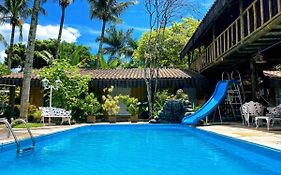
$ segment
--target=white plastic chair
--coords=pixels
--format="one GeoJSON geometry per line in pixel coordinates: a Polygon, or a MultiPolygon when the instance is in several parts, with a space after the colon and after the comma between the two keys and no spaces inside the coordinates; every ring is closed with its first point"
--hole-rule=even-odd
{"type": "Polygon", "coordinates": [[[248,125],[249,127],[250,123],[254,122],[255,117],[260,116],[264,114],[264,109],[263,105],[257,102],[249,101],[251,102],[244,103],[241,107],[241,112],[243,120],[243,124],[248,125]]]}

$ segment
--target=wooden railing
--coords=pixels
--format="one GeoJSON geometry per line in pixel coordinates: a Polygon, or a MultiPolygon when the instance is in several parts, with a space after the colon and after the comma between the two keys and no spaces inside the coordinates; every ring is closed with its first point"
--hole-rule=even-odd
{"type": "Polygon", "coordinates": [[[246,8],[241,15],[222,32],[205,50],[202,54],[191,63],[191,69],[192,69],[198,72],[205,68],[213,63],[217,62],[223,56],[228,52],[241,43],[246,39],[252,35],[253,33],[266,25],[272,20],[280,14],[281,10],[281,0],[256,0],[246,8]]]}

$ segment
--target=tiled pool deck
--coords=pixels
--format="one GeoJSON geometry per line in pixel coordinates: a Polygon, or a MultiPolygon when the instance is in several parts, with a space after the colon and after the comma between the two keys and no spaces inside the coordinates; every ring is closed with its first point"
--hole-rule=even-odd
{"type": "MultiPolygon", "coordinates": [[[[272,131],[268,131],[264,128],[256,129],[254,127],[250,127],[242,126],[241,124],[233,123],[231,124],[223,125],[219,125],[201,126],[197,128],[201,128],[200,129],[232,137],[247,141],[266,146],[280,150],[281,150],[281,128],[276,128],[272,131]]],[[[66,130],[88,125],[89,124],[75,124],[77,125],[73,125],[69,126],[68,125],[58,126],[46,126],[39,128],[34,128],[33,127],[32,132],[34,136],[39,136],[53,133],[66,130]]],[[[0,129],[0,144],[7,143],[13,141],[12,138],[8,139],[6,138],[7,134],[3,126],[0,129]]],[[[17,135],[20,139],[28,137],[28,136],[25,129],[15,129],[15,131],[17,135]]],[[[122,122],[117,124],[131,124],[129,123],[125,123],[122,122]]],[[[96,124],[94,125],[104,124],[106,123],[98,123],[100,124],[96,124]]],[[[138,123],[141,124],[145,124],[143,123],[138,123]]]]}

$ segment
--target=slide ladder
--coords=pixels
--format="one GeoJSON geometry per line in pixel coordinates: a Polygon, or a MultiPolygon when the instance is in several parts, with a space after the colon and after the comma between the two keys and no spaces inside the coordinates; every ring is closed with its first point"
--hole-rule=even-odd
{"type": "Polygon", "coordinates": [[[238,70],[234,70],[236,71],[232,71],[230,75],[228,72],[223,72],[222,75],[222,80],[232,80],[236,82],[236,83],[231,84],[227,93],[227,98],[225,99],[226,115],[231,115],[231,112],[236,121],[240,116],[241,118],[241,113],[240,108],[243,102],[245,97],[244,92],[241,76],[238,70]]]}
{"type": "Polygon", "coordinates": [[[14,120],[11,124],[6,120],[8,119],[0,119],[0,123],[4,123],[6,125],[8,132],[8,138],[10,137],[10,133],[12,135],[15,141],[15,142],[17,149],[17,154],[19,154],[29,151],[34,150],[35,146],[35,140],[28,125],[25,120],[21,119],[18,119],[14,120]],[[15,123],[23,123],[29,134],[32,144],[32,146],[31,147],[23,148],[22,150],[20,142],[17,137],[14,131],[13,130],[11,125],[15,123]]]}

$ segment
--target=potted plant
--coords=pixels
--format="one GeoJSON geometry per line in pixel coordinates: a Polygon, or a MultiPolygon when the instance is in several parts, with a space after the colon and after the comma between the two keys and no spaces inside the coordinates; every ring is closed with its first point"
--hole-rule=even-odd
{"type": "Polygon", "coordinates": [[[133,123],[137,123],[138,121],[139,108],[138,103],[139,105],[138,99],[133,97],[125,96],[120,95],[119,97],[118,95],[118,98],[120,101],[126,105],[126,110],[130,113],[131,117],[130,115],[130,121],[133,123]]]}
{"type": "Polygon", "coordinates": [[[94,95],[95,94],[91,93],[87,95],[86,94],[85,98],[81,99],[80,98],[77,104],[77,108],[78,107],[80,112],[80,116],[82,116],[82,118],[86,119],[88,123],[95,123],[96,121],[96,116],[100,114],[101,106],[97,99],[94,95]]]}
{"type": "Polygon", "coordinates": [[[102,98],[104,102],[102,105],[102,108],[104,112],[108,115],[109,122],[112,123],[116,123],[117,119],[116,114],[118,114],[120,110],[120,107],[118,105],[119,102],[117,97],[113,98],[110,94],[113,90],[113,85],[112,87],[103,89],[105,90],[103,91],[108,94],[102,96],[102,98]]]}

